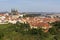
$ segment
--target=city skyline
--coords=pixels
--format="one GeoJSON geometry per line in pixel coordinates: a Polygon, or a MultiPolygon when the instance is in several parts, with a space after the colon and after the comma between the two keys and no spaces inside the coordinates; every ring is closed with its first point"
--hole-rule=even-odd
{"type": "Polygon", "coordinates": [[[60,0],[0,0],[0,11],[10,11],[11,7],[13,9],[17,9],[18,11],[25,12],[60,12],[60,0]]]}

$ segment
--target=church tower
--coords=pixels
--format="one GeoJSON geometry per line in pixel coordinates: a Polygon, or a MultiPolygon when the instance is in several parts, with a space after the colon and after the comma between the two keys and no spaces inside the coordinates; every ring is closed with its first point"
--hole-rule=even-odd
{"type": "Polygon", "coordinates": [[[13,9],[11,9],[11,15],[18,15],[19,13],[17,10],[13,9]]]}

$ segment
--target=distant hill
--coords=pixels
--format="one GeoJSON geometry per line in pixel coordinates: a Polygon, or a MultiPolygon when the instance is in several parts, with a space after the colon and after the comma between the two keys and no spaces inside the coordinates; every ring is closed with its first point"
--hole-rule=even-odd
{"type": "Polygon", "coordinates": [[[34,14],[38,15],[36,14],[40,15],[44,15],[49,14],[47,15],[54,14],[60,14],[60,13],[50,12],[24,12],[21,14],[34,14]]]}

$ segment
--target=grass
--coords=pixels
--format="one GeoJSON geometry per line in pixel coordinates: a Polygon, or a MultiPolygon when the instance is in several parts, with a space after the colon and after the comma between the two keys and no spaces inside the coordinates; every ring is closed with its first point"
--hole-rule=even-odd
{"type": "Polygon", "coordinates": [[[0,24],[0,29],[3,29],[8,27],[9,26],[11,25],[9,24],[0,24]]]}
{"type": "Polygon", "coordinates": [[[24,35],[20,33],[14,32],[12,32],[4,36],[2,40],[37,40],[40,39],[36,36],[30,35],[25,34],[27,35],[24,35]]]}

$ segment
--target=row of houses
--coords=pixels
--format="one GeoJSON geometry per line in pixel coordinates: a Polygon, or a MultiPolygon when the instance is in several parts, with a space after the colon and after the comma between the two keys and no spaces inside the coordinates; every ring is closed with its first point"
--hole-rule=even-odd
{"type": "Polygon", "coordinates": [[[52,27],[49,23],[55,22],[56,21],[60,21],[60,19],[59,18],[55,18],[43,17],[38,16],[40,17],[21,17],[20,19],[20,16],[24,16],[19,14],[17,15],[10,15],[6,13],[7,14],[0,14],[0,24],[5,24],[10,23],[14,24],[18,21],[22,23],[29,23],[30,27],[33,28],[42,28],[47,31],[48,29],[52,27]]]}
{"type": "Polygon", "coordinates": [[[56,21],[60,21],[60,19],[58,18],[53,18],[43,17],[45,18],[39,17],[27,17],[19,19],[25,23],[29,23],[31,28],[41,28],[47,31],[50,30],[48,29],[53,27],[49,24],[56,21]]]}

